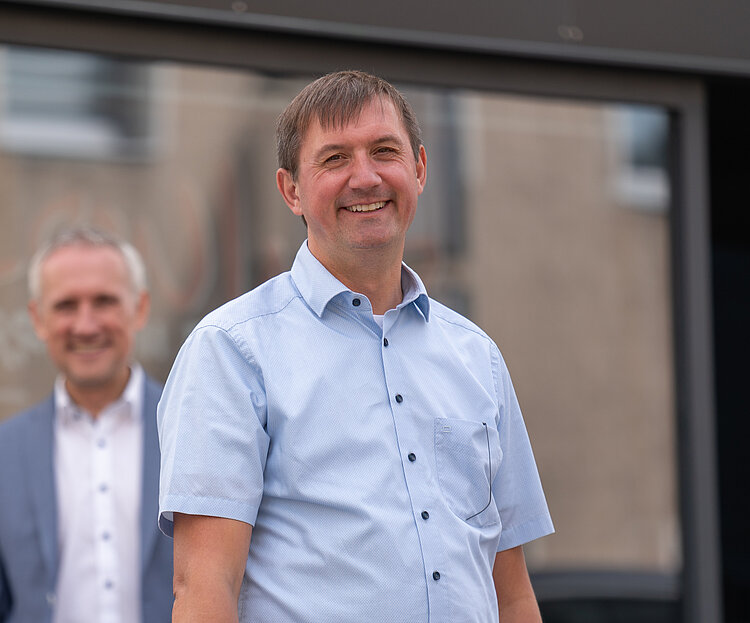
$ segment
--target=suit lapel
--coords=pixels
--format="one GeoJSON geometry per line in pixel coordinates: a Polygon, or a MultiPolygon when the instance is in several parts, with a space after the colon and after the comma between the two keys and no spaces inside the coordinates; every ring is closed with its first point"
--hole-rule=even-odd
{"type": "Polygon", "coordinates": [[[141,568],[142,574],[156,542],[157,533],[160,457],[156,418],[156,409],[160,395],[160,389],[147,377],[144,384],[143,421],[143,474],[141,506],[141,568]]]}
{"type": "Polygon", "coordinates": [[[58,562],[58,535],[56,487],[54,473],[54,401],[51,397],[37,408],[30,419],[30,424],[25,442],[27,459],[26,470],[29,479],[28,488],[32,498],[33,518],[37,525],[43,558],[52,578],[56,581],[58,562]]]}

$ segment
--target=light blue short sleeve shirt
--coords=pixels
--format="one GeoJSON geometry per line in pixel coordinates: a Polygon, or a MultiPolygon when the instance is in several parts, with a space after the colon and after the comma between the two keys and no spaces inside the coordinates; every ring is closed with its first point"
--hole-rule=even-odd
{"type": "Polygon", "coordinates": [[[180,349],[157,411],[162,453],[159,524],[171,536],[173,512],[233,518],[253,525],[252,540],[239,602],[240,620],[262,623],[350,623],[354,621],[456,623],[496,623],[498,616],[491,571],[496,553],[551,533],[553,529],[526,430],[505,363],[493,341],[471,322],[428,297],[419,276],[404,265],[402,272],[403,303],[385,314],[382,330],[376,323],[367,297],[347,289],[316,260],[304,243],[290,270],[216,310],[201,321],[180,349]]]}

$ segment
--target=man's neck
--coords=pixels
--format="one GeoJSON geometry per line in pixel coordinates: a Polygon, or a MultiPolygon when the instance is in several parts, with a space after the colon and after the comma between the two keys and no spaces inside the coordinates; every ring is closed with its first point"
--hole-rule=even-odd
{"type": "Polygon", "coordinates": [[[403,293],[401,287],[401,267],[399,263],[397,270],[392,270],[387,274],[380,273],[376,274],[360,274],[349,276],[335,276],[350,289],[366,296],[371,303],[374,314],[381,315],[400,304],[403,298],[403,293]]]}
{"type": "Polygon", "coordinates": [[[351,290],[365,295],[371,303],[374,314],[381,315],[400,304],[403,298],[401,286],[401,264],[402,253],[380,253],[376,250],[363,250],[355,252],[355,257],[340,261],[332,265],[323,263],[328,271],[351,290]]]}
{"type": "Polygon", "coordinates": [[[65,381],[65,388],[72,401],[79,407],[87,412],[95,419],[109,405],[116,401],[123,394],[130,378],[131,372],[129,368],[126,374],[104,385],[90,386],[82,386],[71,383],[69,379],[65,381]]]}

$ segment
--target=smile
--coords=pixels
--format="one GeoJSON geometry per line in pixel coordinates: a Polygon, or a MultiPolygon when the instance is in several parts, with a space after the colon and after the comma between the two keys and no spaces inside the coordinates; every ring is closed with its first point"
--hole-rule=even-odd
{"type": "Polygon", "coordinates": [[[82,354],[87,354],[97,352],[102,350],[106,348],[106,344],[102,343],[93,343],[91,344],[74,344],[69,347],[70,352],[82,354]]]}
{"type": "Polygon", "coordinates": [[[385,201],[374,202],[376,203],[364,204],[359,204],[351,206],[347,206],[346,209],[351,212],[369,212],[377,210],[385,206],[387,202],[385,201]]]}

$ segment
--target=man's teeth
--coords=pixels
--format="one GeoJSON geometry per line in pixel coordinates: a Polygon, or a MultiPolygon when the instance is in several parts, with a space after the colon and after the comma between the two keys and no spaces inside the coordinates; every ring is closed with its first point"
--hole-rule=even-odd
{"type": "Polygon", "coordinates": [[[368,204],[360,204],[346,207],[347,210],[351,212],[367,212],[376,210],[381,208],[385,206],[386,202],[384,201],[377,202],[368,204]]]}

